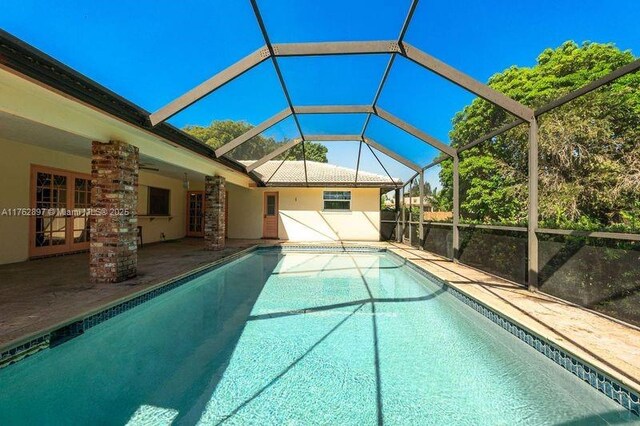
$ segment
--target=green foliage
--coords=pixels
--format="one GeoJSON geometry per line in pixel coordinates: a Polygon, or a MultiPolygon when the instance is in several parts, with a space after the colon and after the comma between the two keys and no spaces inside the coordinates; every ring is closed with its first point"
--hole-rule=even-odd
{"type": "MultiPolygon", "coordinates": [[[[425,196],[429,196],[433,195],[433,191],[431,186],[429,182],[424,182],[424,194],[425,196]]],[[[413,186],[412,186],[409,192],[410,196],[415,197],[419,196],[420,191],[419,190],[419,185],[415,185],[413,186]]]]}
{"type": "MultiPolygon", "coordinates": [[[[222,121],[214,121],[208,126],[185,126],[184,131],[199,139],[214,149],[223,145],[252,129],[252,125],[243,121],[224,120],[222,121]]],[[[281,144],[289,142],[289,140],[277,141],[272,137],[267,137],[258,135],[227,153],[229,157],[235,160],[256,160],[271,152],[281,144]]],[[[323,145],[317,143],[305,142],[304,147],[307,160],[327,163],[327,148],[323,145]]],[[[303,160],[303,155],[302,144],[300,144],[275,159],[283,159],[285,157],[290,160],[303,160]]]]}
{"type": "MultiPolygon", "coordinates": [[[[620,78],[609,85],[577,99],[542,116],[539,122],[539,169],[540,213],[543,226],[554,227],[600,229],[639,229],[640,207],[640,72],[620,78]]],[[[463,153],[460,160],[461,217],[469,222],[525,224],[527,217],[528,130],[526,125],[521,125],[508,132],[463,153]]],[[[489,86],[532,108],[537,108],[565,94],[581,87],[636,59],[629,51],[621,51],[612,44],[585,43],[580,46],[570,40],[556,49],[546,49],[538,58],[535,66],[528,68],[514,66],[490,78],[489,86]]],[[[515,119],[503,110],[481,99],[477,99],[454,116],[450,137],[453,145],[459,147],[515,119]]],[[[444,161],[440,175],[443,190],[436,196],[436,205],[442,210],[450,210],[452,206],[452,161],[444,161]]]]}

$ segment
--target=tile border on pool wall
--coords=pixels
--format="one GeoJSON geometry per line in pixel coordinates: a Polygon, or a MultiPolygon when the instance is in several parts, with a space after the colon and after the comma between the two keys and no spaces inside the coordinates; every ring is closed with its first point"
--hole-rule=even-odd
{"type": "Polygon", "coordinates": [[[388,250],[383,247],[376,247],[361,245],[347,246],[327,244],[325,245],[315,245],[293,244],[288,244],[286,245],[267,247],[261,247],[260,250],[275,250],[285,252],[322,252],[326,253],[345,252],[355,252],[374,253],[385,252],[388,250]]]}
{"type": "Polygon", "coordinates": [[[581,379],[634,414],[640,417],[640,396],[599,370],[528,330],[524,328],[459,290],[453,287],[446,281],[427,271],[416,264],[387,249],[388,253],[396,257],[413,270],[434,281],[446,291],[476,311],[550,359],[563,368],[581,379]]]}
{"type": "Polygon", "coordinates": [[[252,246],[178,276],[157,284],[150,289],[144,290],[142,294],[133,295],[128,299],[107,307],[61,327],[39,335],[31,339],[8,348],[0,353],[0,369],[9,366],[41,350],[54,347],[82,334],[87,330],[132,308],[149,301],[163,294],[213,270],[236,260],[260,248],[259,246],[252,246]]]}

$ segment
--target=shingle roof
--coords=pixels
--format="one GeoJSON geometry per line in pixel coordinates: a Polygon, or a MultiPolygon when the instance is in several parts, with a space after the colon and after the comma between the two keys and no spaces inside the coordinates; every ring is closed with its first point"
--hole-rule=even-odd
{"type": "MultiPolygon", "coordinates": [[[[305,184],[305,178],[304,161],[286,161],[272,160],[258,167],[253,171],[269,186],[297,186],[305,184]]],[[[356,170],[331,164],[312,161],[306,161],[307,175],[307,179],[310,185],[332,186],[331,184],[343,185],[355,184],[356,170]]],[[[395,177],[393,181],[386,175],[381,175],[360,170],[359,169],[357,177],[357,185],[379,187],[390,187],[403,183],[400,179],[395,177]]],[[[246,165],[251,164],[253,161],[239,161],[246,165]]]]}

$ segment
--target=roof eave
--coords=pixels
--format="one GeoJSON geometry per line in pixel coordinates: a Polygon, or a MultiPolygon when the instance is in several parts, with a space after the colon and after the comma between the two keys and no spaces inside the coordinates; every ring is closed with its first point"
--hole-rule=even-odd
{"type": "Polygon", "coordinates": [[[149,119],[149,112],[41,51],[17,38],[0,28],[0,64],[39,82],[92,107],[160,137],[248,176],[260,186],[264,186],[264,182],[253,172],[248,173],[243,165],[231,159],[224,157],[216,157],[213,149],[187,133],[167,123],[151,126],[149,119]]]}

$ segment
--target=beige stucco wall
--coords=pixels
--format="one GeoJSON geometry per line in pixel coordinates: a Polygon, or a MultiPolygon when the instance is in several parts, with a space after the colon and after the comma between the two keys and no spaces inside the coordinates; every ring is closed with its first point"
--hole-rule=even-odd
{"type": "Polygon", "coordinates": [[[262,237],[262,191],[259,189],[252,189],[240,187],[232,184],[227,184],[226,188],[228,193],[227,204],[228,202],[228,238],[235,238],[254,239],[262,237]]]}
{"type": "MultiPolygon", "coordinates": [[[[279,192],[279,238],[292,241],[379,241],[380,206],[379,201],[379,188],[352,188],[352,207],[350,212],[323,211],[322,191],[334,188],[271,188],[245,189],[229,184],[229,238],[262,238],[263,202],[264,192],[279,192]]],[[[346,190],[342,188],[334,190],[346,190]]]]}
{"type": "MultiPolygon", "coordinates": [[[[62,169],[82,173],[90,174],[91,168],[90,159],[32,145],[19,143],[0,139],[0,208],[0,213],[5,209],[30,208],[30,169],[32,164],[62,169]]],[[[163,232],[167,240],[185,236],[186,193],[182,186],[182,181],[141,170],[139,180],[140,192],[138,213],[144,213],[146,208],[146,186],[153,186],[171,189],[171,221],[167,218],[157,218],[152,221],[148,218],[140,217],[138,222],[143,228],[144,243],[159,241],[163,232]]],[[[22,261],[28,258],[29,219],[25,217],[0,215],[0,264],[22,261]]]]}
{"type": "MultiPolygon", "coordinates": [[[[227,187],[229,194],[229,237],[255,239],[262,238],[263,198],[265,191],[279,192],[279,238],[292,241],[379,240],[379,189],[365,188],[352,189],[352,212],[326,212],[322,210],[322,188],[246,188],[229,183],[227,187]]],[[[30,168],[33,164],[90,174],[90,159],[32,145],[0,139],[0,195],[0,209],[25,208],[30,207],[30,168]]],[[[166,240],[180,238],[185,235],[186,205],[186,191],[181,180],[141,170],[139,181],[138,224],[143,227],[143,238],[145,243],[160,241],[163,233],[166,240]],[[144,216],[147,206],[147,189],[150,185],[171,190],[171,218],[158,217],[153,219],[144,216]]],[[[1,215],[0,220],[0,264],[22,261],[28,259],[29,218],[1,215]]],[[[203,182],[191,181],[191,190],[203,190],[203,182]]]]}
{"type": "Polygon", "coordinates": [[[183,187],[182,181],[152,173],[141,171],[139,177],[138,200],[138,225],[142,227],[143,243],[148,243],[162,240],[162,234],[164,234],[165,241],[184,237],[186,232],[186,191],[183,187]],[[148,205],[148,187],[151,186],[170,190],[170,217],[146,217],[148,205]]]}
{"type": "MultiPolygon", "coordinates": [[[[0,139],[0,191],[0,213],[5,209],[30,208],[30,165],[34,164],[70,170],[83,173],[90,173],[90,161],[80,157],[0,139]]],[[[26,260],[28,256],[29,239],[29,219],[25,216],[16,216],[0,215],[0,264],[16,262],[26,260]]]]}

